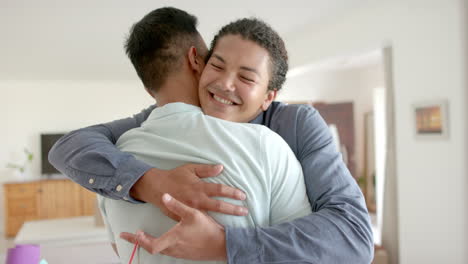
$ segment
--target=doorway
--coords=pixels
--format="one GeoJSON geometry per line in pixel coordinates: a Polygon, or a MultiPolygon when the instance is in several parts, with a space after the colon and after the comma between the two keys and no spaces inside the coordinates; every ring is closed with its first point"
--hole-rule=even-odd
{"type": "Polygon", "coordinates": [[[366,199],[366,203],[371,217],[374,234],[374,243],[378,246],[382,246],[396,259],[398,255],[398,229],[395,157],[395,139],[393,110],[392,53],[391,47],[384,47],[347,56],[343,56],[312,63],[291,69],[284,87],[277,100],[288,102],[306,102],[314,106],[319,111],[331,128],[332,134],[337,130],[337,141],[344,160],[360,187],[366,199]],[[325,106],[333,112],[344,105],[351,105],[353,126],[346,125],[338,118],[328,118],[330,112],[322,112],[325,106]],[[344,144],[342,140],[351,137],[353,142],[344,144]],[[346,126],[347,130],[339,129],[346,126]]]}

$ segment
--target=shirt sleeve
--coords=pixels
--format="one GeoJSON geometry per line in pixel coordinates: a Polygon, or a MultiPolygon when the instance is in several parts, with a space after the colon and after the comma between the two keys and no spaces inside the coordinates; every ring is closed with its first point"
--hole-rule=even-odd
{"type": "Polygon", "coordinates": [[[135,203],[140,202],[130,197],[129,192],[134,183],[146,172],[152,167],[138,160],[131,154],[122,152],[116,148],[115,144],[120,136],[128,130],[141,126],[142,122],[145,121],[155,106],[152,106],[131,117],[103,124],[96,125],[76,130],[69,133],[64,136],[57,141],[49,153],[49,161],[59,171],[82,186],[94,192],[106,197],[114,199],[125,199],[135,203]]]}
{"type": "Polygon", "coordinates": [[[364,198],[356,182],[350,174],[333,144],[332,137],[325,123],[317,111],[311,108],[304,108],[295,116],[291,116],[297,126],[294,141],[286,139],[287,144],[297,146],[296,155],[303,169],[308,198],[312,207],[312,213],[308,215],[289,222],[267,227],[259,227],[244,229],[226,227],[228,263],[243,263],[371,263],[373,256],[373,239],[369,216],[365,205],[364,198]]]}

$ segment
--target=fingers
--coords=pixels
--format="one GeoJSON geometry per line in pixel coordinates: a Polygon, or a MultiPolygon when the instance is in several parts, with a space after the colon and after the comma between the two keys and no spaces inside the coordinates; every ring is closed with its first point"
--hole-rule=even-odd
{"type": "Polygon", "coordinates": [[[176,229],[178,225],[177,225],[171,229],[160,237],[156,238],[143,232],[139,232],[137,235],[137,238],[139,245],[152,255],[157,254],[166,249],[173,246],[177,243],[176,229]]]}
{"type": "Polygon", "coordinates": [[[223,201],[215,199],[207,198],[204,203],[206,206],[206,208],[200,208],[203,210],[208,211],[212,211],[231,215],[244,216],[248,214],[248,209],[244,207],[240,206],[237,206],[223,201]]]}
{"type": "Polygon", "coordinates": [[[157,254],[174,245],[177,241],[175,229],[177,225],[171,229],[162,236],[160,238],[156,238],[152,236],[141,231],[137,231],[137,234],[134,234],[126,232],[122,232],[120,235],[121,238],[133,244],[138,243],[140,247],[144,248],[148,252],[151,254],[157,254]]]}
{"type": "MultiPolygon", "coordinates": [[[[230,203],[222,201],[216,199],[206,198],[203,203],[200,203],[201,209],[207,211],[213,211],[221,213],[233,215],[244,216],[248,214],[247,208],[239,206],[234,205],[230,203]]],[[[211,197],[225,197],[240,200],[245,200],[246,198],[245,193],[235,188],[225,185],[221,184],[209,183],[203,183],[203,187],[206,194],[211,197]]]]}
{"type": "Polygon", "coordinates": [[[203,187],[206,194],[211,197],[223,197],[230,198],[238,200],[244,200],[247,198],[246,197],[245,193],[238,189],[223,184],[209,183],[203,183],[203,187]]]}
{"type": "Polygon", "coordinates": [[[180,218],[177,214],[175,214],[167,209],[165,206],[162,206],[160,209],[165,215],[177,222],[178,222],[181,220],[181,216],[180,218]]]}
{"type": "Polygon", "coordinates": [[[189,164],[190,168],[194,171],[199,178],[203,178],[212,177],[219,175],[222,171],[223,170],[223,166],[221,165],[216,165],[198,164],[189,164]]]}
{"type": "MultiPolygon", "coordinates": [[[[213,197],[213,196],[224,197],[240,200],[245,200],[246,198],[245,193],[238,189],[225,185],[221,184],[209,183],[204,183],[203,187],[206,195],[213,197]]],[[[216,176],[221,173],[223,169],[224,169],[222,165],[217,165],[195,164],[190,164],[189,167],[196,173],[198,177],[203,178],[216,176]]]]}
{"type": "Polygon", "coordinates": [[[190,216],[194,214],[195,209],[192,208],[180,202],[171,196],[169,194],[165,193],[162,198],[164,204],[167,208],[169,211],[178,216],[181,218],[185,218],[190,216]]]}

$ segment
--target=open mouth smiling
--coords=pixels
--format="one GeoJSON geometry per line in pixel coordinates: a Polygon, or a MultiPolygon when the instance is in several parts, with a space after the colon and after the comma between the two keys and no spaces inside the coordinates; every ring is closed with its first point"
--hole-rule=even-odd
{"type": "Polygon", "coordinates": [[[216,95],[210,92],[210,96],[216,101],[223,104],[228,105],[238,105],[234,102],[229,100],[216,95]]]}

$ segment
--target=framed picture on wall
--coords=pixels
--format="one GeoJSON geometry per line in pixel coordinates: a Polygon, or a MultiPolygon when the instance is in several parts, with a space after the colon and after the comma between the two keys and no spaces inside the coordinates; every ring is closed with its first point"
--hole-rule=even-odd
{"type": "Polygon", "coordinates": [[[436,101],[430,101],[418,103],[413,105],[413,109],[415,128],[415,134],[417,138],[448,138],[449,127],[448,124],[448,117],[449,117],[447,108],[448,104],[446,100],[440,100],[436,101]]]}

